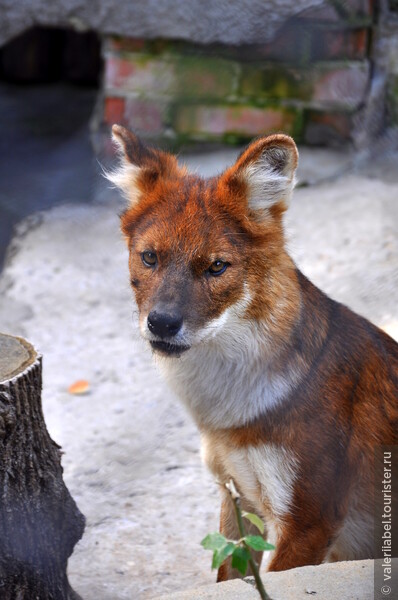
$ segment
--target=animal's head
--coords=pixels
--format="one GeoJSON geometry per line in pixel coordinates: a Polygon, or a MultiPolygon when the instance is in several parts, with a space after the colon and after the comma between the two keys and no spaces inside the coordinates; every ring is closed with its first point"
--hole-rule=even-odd
{"type": "Polygon", "coordinates": [[[128,244],[131,282],[139,309],[141,333],[155,351],[172,357],[216,335],[228,325],[228,319],[232,314],[253,319],[264,317],[280,299],[277,270],[282,270],[284,260],[282,215],[288,204],[293,187],[298,155],[294,141],[288,136],[279,134],[257,139],[240,155],[235,164],[220,175],[207,180],[187,172],[171,154],[145,146],[136,135],[116,124],[113,128],[113,137],[121,152],[121,166],[107,177],[126,195],[128,206],[121,219],[121,227],[128,244]]]}

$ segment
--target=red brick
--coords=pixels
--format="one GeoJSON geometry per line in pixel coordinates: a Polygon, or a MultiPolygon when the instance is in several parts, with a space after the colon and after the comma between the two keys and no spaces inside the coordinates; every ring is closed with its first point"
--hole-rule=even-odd
{"type": "Polygon", "coordinates": [[[137,39],[122,37],[108,37],[106,46],[108,50],[115,52],[122,52],[120,51],[129,52],[138,52],[144,50],[146,45],[146,41],[141,39],[137,39]]]}
{"type": "Polygon", "coordinates": [[[148,136],[162,135],[165,127],[165,119],[167,107],[165,103],[132,98],[126,99],[125,119],[128,126],[138,132],[148,136]]]}
{"type": "Polygon", "coordinates": [[[104,113],[104,120],[108,125],[119,124],[123,124],[125,120],[124,118],[125,106],[125,100],[121,98],[109,97],[105,98],[104,113]]]}
{"type": "Polygon", "coordinates": [[[115,90],[136,93],[153,94],[155,95],[169,93],[175,86],[174,65],[150,56],[137,54],[138,55],[131,55],[128,59],[123,57],[109,56],[106,59],[105,72],[105,89],[115,90]]]}
{"type": "Polygon", "coordinates": [[[108,56],[105,61],[105,88],[119,88],[123,85],[125,80],[134,73],[134,65],[127,61],[121,58],[113,56],[108,56]]]}
{"type": "Polygon", "coordinates": [[[176,131],[181,134],[197,134],[212,138],[220,138],[227,133],[245,137],[250,137],[261,134],[267,134],[278,131],[289,133],[293,132],[295,121],[295,116],[294,112],[279,108],[257,108],[250,106],[215,106],[198,105],[180,107],[176,115],[175,126],[176,131]]]}
{"type": "Polygon", "coordinates": [[[237,84],[238,70],[237,66],[234,62],[219,58],[186,56],[177,54],[164,57],[156,55],[140,54],[132,54],[128,57],[108,55],[106,59],[105,78],[105,89],[122,92],[143,94],[147,96],[158,95],[185,98],[223,98],[235,92],[237,84]]]}
{"type": "Polygon", "coordinates": [[[335,68],[330,70],[326,69],[319,71],[315,79],[312,97],[312,103],[327,106],[338,106],[352,108],[358,107],[365,97],[369,82],[369,65],[366,63],[355,63],[345,67],[335,68]]]}

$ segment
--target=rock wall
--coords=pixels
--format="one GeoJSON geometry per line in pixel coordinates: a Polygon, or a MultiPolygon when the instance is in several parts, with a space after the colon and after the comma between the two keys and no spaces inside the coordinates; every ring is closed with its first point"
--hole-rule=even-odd
{"type": "MultiPolygon", "coordinates": [[[[91,29],[103,34],[115,34],[137,38],[152,39],[156,38],[175,39],[183,39],[205,44],[216,42],[231,44],[254,43],[263,42],[271,37],[283,21],[295,14],[314,6],[322,4],[323,0],[256,0],[165,0],[88,0],[19,0],[15,2],[8,0],[0,0],[0,46],[18,34],[35,25],[70,27],[86,30],[91,29]]],[[[350,0],[342,4],[360,4],[362,0],[350,0]]]]}

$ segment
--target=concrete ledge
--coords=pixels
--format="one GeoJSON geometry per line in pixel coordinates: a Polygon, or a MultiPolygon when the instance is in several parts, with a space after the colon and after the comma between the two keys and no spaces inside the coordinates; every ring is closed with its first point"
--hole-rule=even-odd
{"type": "Polygon", "coordinates": [[[247,582],[240,580],[233,580],[226,582],[192,589],[181,592],[177,592],[158,597],[158,600],[258,600],[259,596],[255,588],[247,582]]]}
{"type": "MultiPolygon", "coordinates": [[[[308,600],[312,597],[316,600],[374,600],[374,560],[369,560],[332,563],[315,566],[301,567],[287,571],[267,573],[262,575],[266,591],[273,600],[308,600]]],[[[158,600],[258,600],[258,593],[250,584],[254,578],[248,578],[244,581],[235,580],[162,596],[158,600]]],[[[393,559],[393,572],[398,570],[398,559],[393,559]]]]}

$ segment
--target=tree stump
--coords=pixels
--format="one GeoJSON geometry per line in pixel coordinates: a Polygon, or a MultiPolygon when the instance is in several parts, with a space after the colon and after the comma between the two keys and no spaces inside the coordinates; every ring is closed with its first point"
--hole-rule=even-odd
{"type": "Polygon", "coordinates": [[[43,417],[41,402],[41,358],[30,344],[21,338],[0,334],[0,600],[77,600],[78,596],[69,585],[66,572],[68,559],[76,543],[83,534],[85,521],[63,482],[60,447],[50,438],[43,417]]]}

